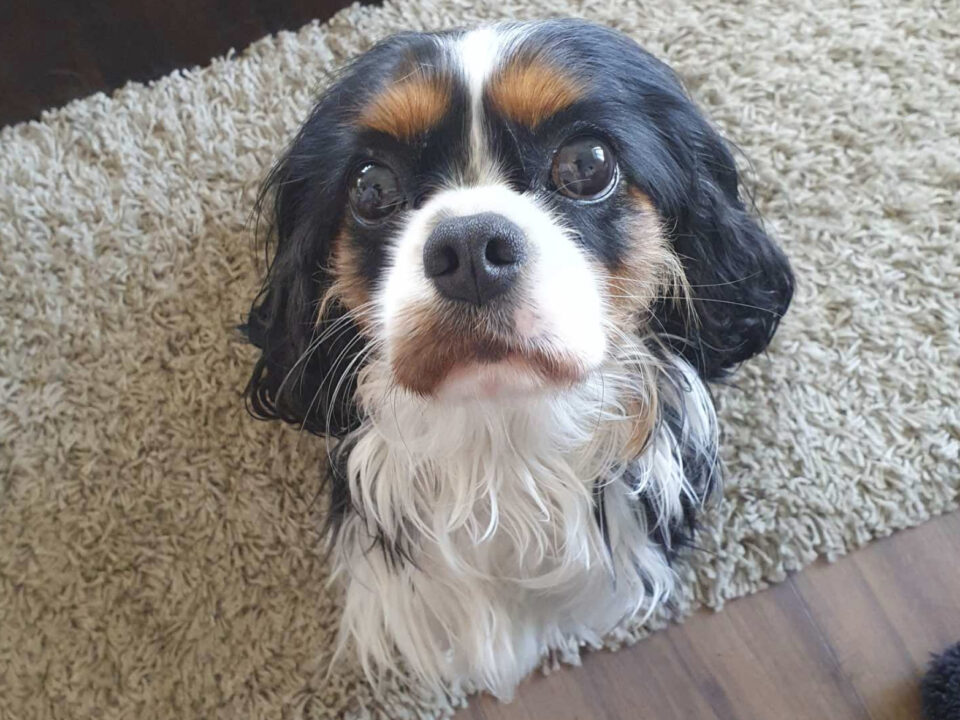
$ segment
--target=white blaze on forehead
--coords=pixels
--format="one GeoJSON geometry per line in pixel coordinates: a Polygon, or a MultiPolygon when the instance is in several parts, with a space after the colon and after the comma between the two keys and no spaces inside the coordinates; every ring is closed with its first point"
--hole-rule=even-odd
{"type": "Polygon", "coordinates": [[[497,170],[496,163],[489,150],[484,129],[484,112],[483,99],[485,84],[504,60],[519,32],[519,28],[502,26],[486,26],[467,32],[456,41],[455,56],[465,80],[470,102],[470,153],[469,164],[475,183],[495,182],[497,170]]]}

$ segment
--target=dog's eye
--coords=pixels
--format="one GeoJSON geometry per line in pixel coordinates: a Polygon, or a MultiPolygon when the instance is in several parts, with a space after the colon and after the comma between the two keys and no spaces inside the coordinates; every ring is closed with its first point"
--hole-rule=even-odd
{"type": "Polygon", "coordinates": [[[362,220],[370,222],[380,221],[392,214],[402,204],[403,198],[396,174],[388,167],[374,163],[366,163],[356,172],[349,186],[350,201],[356,216],[362,220]]]}
{"type": "Polygon", "coordinates": [[[615,184],[617,173],[617,164],[610,147],[603,141],[598,138],[589,136],[578,136],[568,141],[559,148],[554,156],[551,174],[553,185],[557,191],[570,198],[582,200],[594,200],[603,197],[615,184]]]}

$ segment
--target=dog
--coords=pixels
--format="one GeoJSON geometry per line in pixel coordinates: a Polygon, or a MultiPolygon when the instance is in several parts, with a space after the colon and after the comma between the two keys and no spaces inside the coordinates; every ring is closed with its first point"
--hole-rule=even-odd
{"type": "Polygon", "coordinates": [[[697,514],[720,485],[717,421],[708,385],[766,348],[791,300],[794,280],[788,261],[745,206],[732,153],[668,67],[617,31],[579,21],[559,20],[393,36],[354,60],[325,92],[264,184],[259,207],[273,245],[272,262],[243,329],[260,352],[247,389],[248,406],[256,417],[283,420],[329,439],[327,528],[330,562],[345,594],[337,656],[352,652],[371,680],[402,669],[435,688],[485,690],[505,700],[546,654],[599,643],[604,635],[632,618],[646,616],[669,598],[676,579],[670,563],[693,535],[697,514]]]}

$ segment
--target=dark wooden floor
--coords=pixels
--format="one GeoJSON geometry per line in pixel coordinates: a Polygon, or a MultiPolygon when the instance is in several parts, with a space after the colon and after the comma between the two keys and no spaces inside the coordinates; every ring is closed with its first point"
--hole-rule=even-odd
{"type": "Polygon", "coordinates": [[[323,20],[353,1],[347,0],[0,0],[0,126],[38,117],[41,111],[99,91],[110,91],[130,80],[145,81],[158,78],[177,68],[201,65],[233,48],[239,51],[260,37],[284,29],[295,29],[316,18],[323,20]]]}
{"type": "Polygon", "coordinates": [[[917,720],[921,717],[918,682],[932,653],[960,640],[960,513],[954,513],[875,543],[835,564],[820,563],[764,592],[730,603],[722,613],[704,612],[617,653],[597,652],[586,655],[582,668],[564,668],[548,677],[536,676],[524,683],[512,705],[502,705],[488,696],[477,699],[454,720],[830,720],[917,720]]]}

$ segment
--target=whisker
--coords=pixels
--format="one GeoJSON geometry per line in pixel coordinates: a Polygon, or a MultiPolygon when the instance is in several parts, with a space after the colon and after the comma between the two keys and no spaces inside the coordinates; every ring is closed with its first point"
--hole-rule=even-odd
{"type": "MultiPolygon", "coordinates": [[[[284,391],[288,382],[298,368],[302,366],[304,370],[310,358],[324,342],[338,336],[349,329],[349,322],[357,317],[363,317],[361,313],[349,309],[345,314],[336,320],[318,336],[313,337],[308,345],[285,375],[277,390],[278,395],[284,391]]],[[[302,383],[305,374],[301,373],[300,382],[302,383]]],[[[317,331],[316,325],[313,332],[317,331]]],[[[363,307],[359,305],[358,310],[363,307]]],[[[366,307],[363,312],[367,311],[366,307]]]]}
{"type": "MultiPolygon", "coordinates": [[[[783,314],[771,309],[751,304],[728,300],[714,298],[696,297],[693,302],[724,304],[748,308],[770,314],[778,318],[782,318],[783,314]]],[[[643,300],[651,299],[654,300],[688,300],[681,296],[655,295],[648,297],[642,297],[638,295],[628,294],[612,294],[607,297],[622,299],[643,300]]]]}
{"type": "MultiPolygon", "coordinates": [[[[689,284],[688,287],[697,289],[702,288],[721,287],[733,285],[749,280],[760,275],[762,271],[757,271],[748,275],[728,281],[717,283],[693,284],[689,284]]],[[[635,278],[611,275],[600,273],[597,275],[602,279],[617,282],[624,282],[647,285],[656,285],[660,283],[654,281],[647,281],[640,278],[635,278]]]]}
{"type": "MultiPolygon", "coordinates": [[[[353,371],[354,367],[363,361],[376,349],[380,349],[381,343],[377,341],[371,341],[368,345],[361,350],[349,363],[342,373],[330,397],[327,410],[326,421],[326,425],[328,434],[336,406],[337,398],[347,379],[353,371]]],[[[331,368],[331,372],[337,365],[345,353],[341,353],[337,361],[331,368]]]]}
{"type": "MultiPolygon", "coordinates": [[[[350,340],[337,356],[320,382],[308,406],[300,427],[300,433],[304,430],[311,414],[314,406],[327,386],[327,382],[331,375],[336,369],[341,361],[353,348],[357,344],[364,341],[364,337],[359,334],[350,340]]],[[[326,424],[327,434],[329,434],[330,420],[332,416],[328,416],[326,424]]]]}

